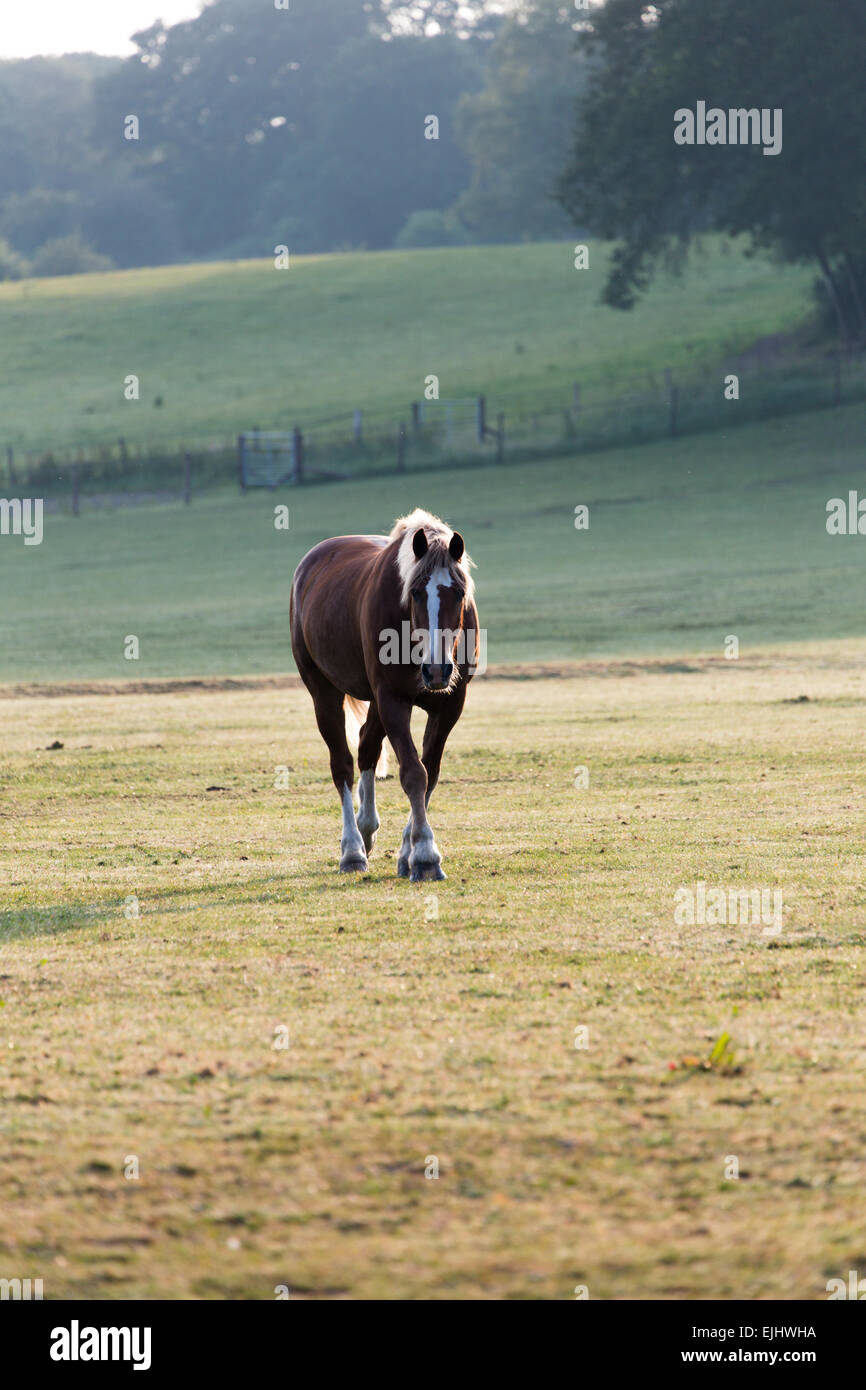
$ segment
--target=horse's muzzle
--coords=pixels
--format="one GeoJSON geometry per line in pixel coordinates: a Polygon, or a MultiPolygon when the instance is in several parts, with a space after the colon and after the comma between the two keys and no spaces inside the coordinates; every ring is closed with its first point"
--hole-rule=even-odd
{"type": "Polygon", "coordinates": [[[421,677],[426,690],[435,693],[447,689],[450,685],[453,673],[453,663],[447,662],[441,664],[421,663],[421,677]]]}

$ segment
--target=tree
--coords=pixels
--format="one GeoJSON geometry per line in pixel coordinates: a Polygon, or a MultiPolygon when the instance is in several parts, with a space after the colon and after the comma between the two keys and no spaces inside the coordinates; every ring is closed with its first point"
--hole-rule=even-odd
{"type": "Polygon", "coordinates": [[[660,257],[683,254],[693,238],[712,228],[732,236],[748,234],[754,247],[772,248],[790,262],[816,262],[836,307],[840,331],[846,339],[866,339],[866,258],[861,251],[866,231],[866,196],[862,176],[866,155],[866,126],[860,118],[866,65],[866,12],[857,0],[838,0],[831,19],[810,0],[635,0],[610,0],[594,12],[581,44],[593,65],[593,74],[580,106],[571,156],[560,181],[560,200],[575,221],[617,242],[603,296],[608,304],[629,309],[648,284],[660,257]],[[723,111],[757,108],[783,111],[782,152],[767,157],[759,144],[677,144],[674,140],[675,112],[696,109],[698,100],[723,111]]]}
{"type": "Polygon", "coordinates": [[[94,83],[102,76],[120,67],[120,60],[89,54],[79,54],[53,58],[37,57],[0,63],[0,199],[12,192],[24,192],[35,186],[68,191],[75,183],[79,170],[91,168],[97,160],[89,139],[94,83]],[[10,176],[10,160],[13,168],[24,172],[26,177],[10,176]]]}
{"type": "Polygon", "coordinates": [[[17,280],[28,276],[30,272],[29,264],[10,244],[6,239],[0,237],[0,281],[7,280],[17,280]]]}
{"type": "Polygon", "coordinates": [[[329,249],[347,243],[375,248],[389,247],[411,213],[420,209],[446,209],[465,185],[470,169],[455,136],[454,114],[461,95],[482,81],[481,61],[474,42],[445,35],[425,38],[406,36],[387,41],[371,35],[346,43],[321,77],[311,114],[313,135],[306,147],[291,154],[277,175],[277,206],[305,221],[297,241],[298,249],[329,249]]]}
{"type": "Polygon", "coordinates": [[[4,196],[24,192],[32,185],[35,175],[33,158],[28,146],[26,131],[10,96],[4,88],[0,85],[0,188],[4,196]]]}
{"type": "Polygon", "coordinates": [[[176,259],[181,249],[181,240],[174,211],[167,199],[145,180],[134,178],[126,171],[107,170],[86,180],[82,185],[77,225],[82,238],[120,267],[166,264],[176,259]]]}
{"type": "Polygon", "coordinates": [[[0,233],[19,251],[31,253],[49,239],[74,234],[79,226],[79,201],[75,193],[37,187],[21,194],[11,194],[0,207],[0,233]]]}
{"type": "Polygon", "coordinates": [[[448,33],[464,38],[470,35],[489,38],[496,32],[501,14],[509,8],[509,0],[383,0],[383,6],[387,19],[387,29],[397,33],[410,33],[420,35],[448,33]]]}
{"type": "Polygon", "coordinates": [[[113,267],[110,258],[101,255],[85,244],[77,234],[50,239],[38,250],[31,263],[30,273],[37,277],[63,276],[106,271],[113,267]]]}
{"type": "Polygon", "coordinates": [[[97,137],[104,148],[123,155],[131,171],[146,175],[175,208],[188,251],[207,254],[249,231],[261,190],[291,154],[301,155],[314,139],[312,120],[317,85],[347,40],[363,36],[381,16],[379,0],[316,0],[316,4],[279,12],[272,6],[251,6],[247,0],[215,0],[194,20],[167,28],[160,22],[134,36],[139,51],[100,85],[97,137]],[[139,140],[124,139],[124,121],[129,114],[138,117],[139,140]]]}
{"type": "Polygon", "coordinates": [[[466,244],[469,238],[465,230],[457,221],[453,214],[436,210],[417,210],[411,214],[394,240],[394,246],[401,249],[441,247],[466,244]]]}
{"type": "Polygon", "coordinates": [[[121,151],[99,150],[90,139],[95,81],[121,68],[121,61],[89,55],[68,55],[61,58],[37,58],[0,64],[0,235],[27,254],[58,238],[75,237],[122,265],[160,262],[175,257],[179,245],[171,211],[145,178],[132,179],[121,151]]]}
{"type": "Polygon", "coordinates": [[[478,94],[465,95],[458,110],[458,134],[471,162],[471,183],[458,199],[455,210],[462,223],[484,240],[497,241],[567,236],[570,222],[555,198],[557,177],[569,152],[577,94],[585,87],[587,62],[574,45],[575,13],[557,0],[525,0],[519,11],[506,22],[492,46],[486,85],[478,94]]]}
{"type": "Polygon", "coordinates": [[[129,177],[145,178],[174,209],[187,254],[262,254],[284,241],[295,251],[329,250],[344,244],[386,247],[414,209],[447,207],[465,184],[469,169],[450,127],[459,96],[481,84],[479,42],[451,35],[392,34],[381,0],[324,0],[286,12],[248,5],[248,0],[216,0],[196,19],[169,29],[158,23],[137,36],[138,53],[100,85],[98,133],[107,156],[122,158],[129,177]],[[440,140],[425,141],[423,121],[431,112],[440,118],[440,140]],[[124,121],[135,115],[139,139],[124,139],[124,121]]]}

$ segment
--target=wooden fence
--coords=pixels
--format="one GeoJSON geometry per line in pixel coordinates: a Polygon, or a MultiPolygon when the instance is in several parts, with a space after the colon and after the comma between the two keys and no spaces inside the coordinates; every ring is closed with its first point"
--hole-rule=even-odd
{"type": "Polygon", "coordinates": [[[17,455],[11,446],[5,450],[6,489],[66,495],[73,515],[80,515],[82,503],[104,494],[136,493],[173,497],[190,506],[195,490],[229,480],[234,472],[242,492],[254,487],[277,487],[459,465],[464,467],[522,461],[684,435],[771,416],[834,406],[866,398],[866,355],[827,354],[785,360],[776,367],[737,363],[678,378],[669,367],[615,393],[574,381],[568,395],[532,393],[490,406],[487,396],[412,401],[402,418],[387,410],[357,408],[278,430],[251,429],[230,440],[211,440],[195,445],[159,443],[151,447],[119,439],[108,445],[17,455]]]}

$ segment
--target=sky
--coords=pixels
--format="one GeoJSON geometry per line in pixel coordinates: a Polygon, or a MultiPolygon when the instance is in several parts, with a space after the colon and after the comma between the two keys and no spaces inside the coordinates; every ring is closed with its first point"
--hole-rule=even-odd
{"type": "Polygon", "coordinates": [[[197,16],[202,7],[201,0],[31,0],[16,4],[14,0],[0,0],[0,58],[14,58],[88,51],[110,55],[127,55],[135,50],[129,40],[131,33],[149,27],[157,18],[171,24],[197,16]]]}

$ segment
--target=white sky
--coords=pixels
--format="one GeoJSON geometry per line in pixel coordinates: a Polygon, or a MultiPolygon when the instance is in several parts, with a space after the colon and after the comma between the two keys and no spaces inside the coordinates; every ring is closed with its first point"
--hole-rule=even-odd
{"type": "Polygon", "coordinates": [[[22,0],[0,0],[0,58],[15,58],[89,51],[112,55],[125,55],[134,51],[128,36],[160,19],[170,24],[197,16],[203,6],[202,0],[22,0]]]}

